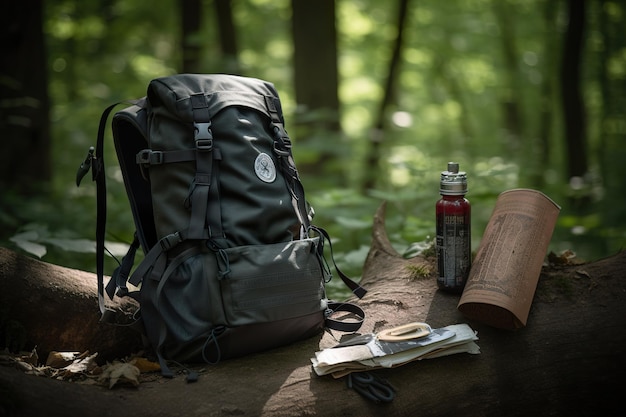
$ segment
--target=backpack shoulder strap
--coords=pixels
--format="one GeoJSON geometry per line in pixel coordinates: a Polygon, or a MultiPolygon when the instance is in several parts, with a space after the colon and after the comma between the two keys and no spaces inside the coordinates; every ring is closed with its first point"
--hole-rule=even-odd
{"type": "MultiPolygon", "coordinates": [[[[104,110],[100,119],[95,150],[91,149],[86,160],[81,165],[78,171],[76,181],[78,187],[82,179],[87,173],[90,167],[92,171],[92,180],[96,182],[97,215],[96,224],[96,266],[98,298],[99,309],[104,319],[108,311],[105,304],[104,297],[104,263],[106,219],[107,204],[106,199],[106,180],[104,158],[104,137],[107,121],[110,114],[115,107],[125,102],[118,102],[111,105],[104,110]]],[[[136,105],[142,100],[130,102],[136,105]]]]}

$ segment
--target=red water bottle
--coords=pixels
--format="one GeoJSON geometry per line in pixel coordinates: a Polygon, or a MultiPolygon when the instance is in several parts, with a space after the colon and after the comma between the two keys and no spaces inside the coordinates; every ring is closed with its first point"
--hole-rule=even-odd
{"type": "Polygon", "coordinates": [[[459,163],[449,162],[447,171],[441,172],[440,190],[441,198],[436,204],[436,242],[438,271],[437,284],[440,289],[458,293],[462,292],[468,277],[471,263],[471,207],[469,202],[465,197],[467,190],[467,177],[465,172],[459,172],[459,163]]]}

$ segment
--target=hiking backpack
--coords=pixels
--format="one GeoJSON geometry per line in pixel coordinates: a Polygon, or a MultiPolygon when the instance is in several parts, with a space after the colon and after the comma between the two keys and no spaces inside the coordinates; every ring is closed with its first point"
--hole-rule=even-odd
{"type": "MultiPolygon", "coordinates": [[[[96,225],[98,298],[104,322],[112,314],[106,307],[104,295],[133,296],[140,304],[140,317],[146,337],[157,355],[164,376],[172,376],[166,361],[215,363],[220,360],[280,346],[316,335],[326,326],[345,331],[357,331],[363,318],[363,311],[353,304],[328,302],[324,286],[332,277],[324,255],[324,242],[330,242],[327,233],[311,224],[311,214],[291,152],[291,142],[285,130],[281,103],[273,84],[257,79],[228,75],[202,75],[180,74],[151,80],[146,96],[113,115],[112,122],[113,139],[136,229],[135,239],[105,288],[104,283],[104,243],[106,216],[106,190],[103,153],[104,133],[109,115],[117,103],[107,108],[101,117],[95,153],[93,147],[77,175],[77,185],[91,166],[93,179],[97,184],[98,213],[96,225]],[[336,321],[329,316],[338,309],[356,314],[357,321],[336,321]],[[140,247],[145,257],[131,273],[136,251],[140,247]],[[129,291],[127,282],[139,287],[139,291],[129,291]]],[[[338,274],[358,297],[363,297],[365,290],[338,270],[338,274]]]]}

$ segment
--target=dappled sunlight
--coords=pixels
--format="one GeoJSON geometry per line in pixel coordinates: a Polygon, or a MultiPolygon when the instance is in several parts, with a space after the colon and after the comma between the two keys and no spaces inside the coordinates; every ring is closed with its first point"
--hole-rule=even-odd
{"type": "MultiPolygon", "coordinates": [[[[370,242],[366,228],[348,229],[335,220],[342,217],[367,224],[381,199],[394,202],[394,225],[403,228],[397,243],[404,246],[403,238],[424,240],[432,215],[430,207],[437,197],[436,177],[448,160],[459,160],[470,178],[468,198],[473,202],[476,240],[498,194],[507,189],[525,186],[539,188],[563,205],[563,218],[572,220],[556,228],[554,243],[587,246],[592,257],[624,246],[623,217],[617,204],[607,204],[607,197],[624,194],[616,170],[624,154],[624,122],[618,94],[626,68],[623,50],[612,37],[626,14],[619,3],[588,4],[581,62],[581,90],[584,94],[587,175],[577,172],[571,185],[567,168],[568,147],[560,91],[563,40],[567,29],[566,8],[558,5],[548,16],[550,2],[496,2],[492,0],[412,3],[407,12],[403,43],[389,101],[381,111],[398,26],[398,3],[368,0],[335,3],[337,61],[329,64],[337,67],[339,107],[330,111],[340,120],[341,131],[315,130],[329,119],[318,118],[326,109],[305,108],[295,83],[293,10],[290,1],[253,0],[232,4],[235,57],[224,55],[212,5],[204,5],[202,28],[181,44],[178,3],[168,0],[154,4],[119,2],[99,6],[94,3],[64,0],[43,5],[43,33],[46,39],[53,173],[49,187],[54,198],[65,199],[64,207],[72,207],[67,219],[39,208],[45,204],[32,199],[6,221],[15,234],[21,231],[18,224],[48,223],[51,231],[72,227],[81,238],[93,238],[94,193],[87,187],[74,188],[75,163],[92,143],[102,109],[115,101],[143,97],[150,79],[179,72],[185,46],[198,46],[200,72],[228,72],[235,67],[241,74],[273,82],[281,97],[288,131],[293,135],[295,163],[317,165],[312,173],[301,169],[309,200],[316,202],[319,217],[344,244],[337,251],[349,253],[370,242]],[[363,178],[374,171],[375,187],[363,189],[363,178]],[[377,140],[377,160],[368,158],[373,139],[377,140]]],[[[104,148],[109,186],[110,232],[122,241],[131,240],[132,226],[119,170],[112,167],[117,159],[109,140],[104,148]]],[[[30,94],[9,103],[29,106],[30,94]]],[[[319,60],[320,49],[304,54],[319,60]]],[[[15,114],[13,121],[27,122],[15,114]]],[[[92,267],[80,261],[81,268],[92,267]]]]}
{"type": "Polygon", "coordinates": [[[390,166],[390,181],[392,186],[396,187],[407,186],[418,187],[426,185],[425,182],[428,182],[423,175],[419,175],[433,168],[431,159],[423,152],[415,146],[405,145],[403,146],[396,146],[392,148],[388,161],[390,166]]]}

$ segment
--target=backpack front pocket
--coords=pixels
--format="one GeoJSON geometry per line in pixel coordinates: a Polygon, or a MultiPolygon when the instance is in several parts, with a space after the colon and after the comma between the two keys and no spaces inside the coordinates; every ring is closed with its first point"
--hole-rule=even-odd
{"type": "Polygon", "coordinates": [[[324,275],[317,248],[318,238],[313,238],[266,245],[250,245],[218,250],[218,271],[227,326],[236,326],[294,318],[326,310],[326,301],[324,289],[324,275]]]}

